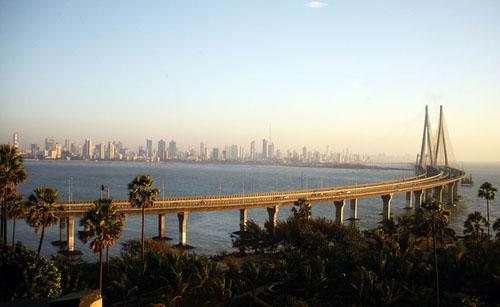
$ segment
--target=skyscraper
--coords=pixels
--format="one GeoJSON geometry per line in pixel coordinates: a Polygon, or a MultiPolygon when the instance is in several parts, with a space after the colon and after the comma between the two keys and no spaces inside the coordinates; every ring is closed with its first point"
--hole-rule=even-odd
{"type": "Polygon", "coordinates": [[[105,158],[105,145],[104,143],[100,143],[95,146],[96,152],[96,156],[95,158],[100,160],[104,160],[105,158]]]}
{"type": "Polygon", "coordinates": [[[219,149],[217,148],[213,148],[212,153],[212,159],[215,160],[219,160],[219,149]]]}
{"type": "Polygon", "coordinates": [[[274,157],[275,148],[273,143],[270,143],[268,146],[268,157],[269,159],[273,159],[274,157]]]}
{"type": "Polygon", "coordinates": [[[161,161],[165,161],[167,158],[166,146],[166,142],[162,139],[158,142],[158,145],[157,154],[160,160],[161,161]]]}
{"type": "Polygon", "coordinates": [[[177,155],[177,152],[176,143],[173,139],[170,143],[169,141],[168,154],[169,158],[171,159],[175,159],[177,155]]]}
{"type": "Polygon", "coordinates": [[[52,137],[47,137],[49,138],[45,138],[45,150],[50,151],[55,149],[56,140],[52,137]]]}
{"type": "Polygon", "coordinates": [[[107,151],[107,159],[112,160],[114,159],[115,153],[115,146],[113,142],[108,142],[107,151]]]}
{"type": "Polygon", "coordinates": [[[206,159],[207,158],[205,154],[205,150],[206,146],[205,143],[201,142],[203,143],[200,143],[200,150],[199,155],[202,160],[206,159]]]}
{"type": "Polygon", "coordinates": [[[254,161],[255,159],[256,161],[256,156],[255,141],[252,141],[250,145],[250,160],[254,161]]]}
{"type": "Polygon", "coordinates": [[[83,153],[82,155],[84,159],[92,159],[93,155],[93,150],[92,141],[88,138],[86,138],[83,147],[83,153]]]}
{"type": "Polygon", "coordinates": [[[262,159],[268,159],[268,141],[265,139],[263,139],[262,144],[262,159]]]}
{"type": "Polygon", "coordinates": [[[19,136],[17,132],[13,133],[13,147],[19,149],[19,136]]]}
{"type": "Polygon", "coordinates": [[[146,156],[147,158],[151,158],[153,155],[153,149],[152,140],[148,139],[146,141],[146,156]]]}

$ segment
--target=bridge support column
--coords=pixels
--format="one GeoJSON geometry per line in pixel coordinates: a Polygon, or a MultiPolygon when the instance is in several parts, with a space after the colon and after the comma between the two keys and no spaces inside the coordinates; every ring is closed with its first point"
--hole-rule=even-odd
{"type": "Polygon", "coordinates": [[[443,186],[438,186],[434,188],[434,198],[441,203],[442,203],[443,186]]]}
{"type": "Polygon", "coordinates": [[[412,192],[410,191],[411,192],[406,192],[406,209],[411,209],[413,208],[412,197],[412,192]]]}
{"type": "Polygon", "coordinates": [[[351,219],[354,220],[358,220],[358,199],[352,199],[350,200],[351,212],[351,219]]]}
{"type": "Polygon", "coordinates": [[[454,201],[458,201],[458,182],[455,182],[454,186],[453,187],[453,193],[452,191],[454,201]]]}
{"type": "Polygon", "coordinates": [[[158,239],[164,239],[166,238],[165,233],[165,214],[158,214],[158,239]]]}
{"type": "Polygon", "coordinates": [[[426,189],[424,193],[425,193],[425,198],[424,202],[428,202],[431,201],[432,197],[432,189],[426,189]]]}
{"type": "Polygon", "coordinates": [[[415,190],[417,191],[413,191],[414,196],[415,200],[415,205],[417,209],[418,209],[422,208],[422,204],[424,200],[423,199],[425,195],[422,190],[415,190]]]}
{"type": "Polygon", "coordinates": [[[455,188],[454,186],[458,183],[449,183],[447,189],[448,205],[453,205],[455,202],[455,198],[454,200],[453,193],[455,188]]]}
{"type": "Polygon", "coordinates": [[[242,231],[246,231],[247,227],[247,209],[240,209],[240,230],[242,231]]]}
{"type": "Polygon", "coordinates": [[[74,228],[75,218],[73,214],[69,214],[69,215],[67,218],[67,251],[70,252],[74,252],[74,228]]]}
{"type": "Polygon", "coordinates": [[[383,220],[389,220],[391,216],[391,209],[390,207],[393,194],[389,194],[385,195],[382,195],[381,197],[383,201],[383,220]]]}
{"type": "Polygon", "coordinates": [[[279,206],[275,206],[273,207],[268,207],[267,210],[269,217],[269,222],[271,229],[273,232],[277,224],[277,219],[279,210],[279,206]]]}
{"type": "Polygon", "coordinates": [[[179,246],[186,246],[187,244],[187,223],[189,212],[185,211],[186,212],[180,212],[176,215],[178,215],[179,227],[179,246]]]}
{"type": "Polygon", "coordinates": [[[335,223],[339,225],[343,225],[344,221],[344,212],[345,200],[340,200],[342,201],[334,201],[335,209],[336,207],[335,223]]]}
{"type": "Polygon", "coordinates": [[[63,242],[65,242],[66,236],[66,218],[61,217],[59,220],[59,240],[60,248],[64,247],[63,242]]]}

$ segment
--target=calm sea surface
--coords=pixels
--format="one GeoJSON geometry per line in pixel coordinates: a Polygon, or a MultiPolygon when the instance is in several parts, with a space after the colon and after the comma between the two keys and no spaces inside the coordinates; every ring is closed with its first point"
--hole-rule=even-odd
{"type": "MultiPolygon", "coordinates": [[[[98,199],[101,184],[109,186],[113,199],[127,199],[127,185],[137,174],[151,174],[158,188],[165,187],[163,191],[165,197],[215,194],[219,194],[222,189],[222,194],[288,190],[293,189],[358,184],[411,176],[414,172],[408,164],[408,170],[386,170],[307,168],[276,166],[219,165],[203,164],[165,163],[159,164],[107,162],[49,162],[25,161],[29,181],[20,186],[20,192],[27,197],[37,186],[45,186],[58,189],[61,199],[68,200],[70,185],[73,199],[98,199]]],[[[221,211],[215,212],[193,213],[189,214],[187,239],[189,244],[195,247],[195,252],[201,254],[214,254],[220,251],[231,251],[231,233],[239,229],[239,211],[221,211]]],[[[458,233],[462,233],[463,223],[469,213],[477,210],[486,213],[486,206],[484,201],[477,198],[477,190],[482,182],[489,181],[500,188],[500,163],[492,164],[469,163],[464,165],[466,171],[473,174],[475,182],[473,187],[459,187],[459,193],[462,197],[462,202],[452,210],[451,224],[458,233]]],[[[365,228],[375,227],[381,219],[382,201],[378,198],[359,200],[359,209],[360,227],[365,228]]],[[[34,251],[37,247],[39,236],[22,220],[17,222],[16,239],[21,241],[34,251]]],[[[140,216],[128,216],[121,241],[133,238],[140,238],[140,216]]],[[[50,242],[59,239],[59,226],[54,226],[46,231],[42,254],[47,256],[59,251],[50,242]]],[[[334,206],[328,202],[313,205],[313,216],[334,219],[334,206]]],[[[174,243],[178,243],[178,221],[175,213],[166,216],[166,235],[172,237],[174,243]]],[[[392,203],[392,215],[406,214],[404,194],[395,194],[392,203]]],[[[263,225],[267,218],[266,209],[250,209],[247,218],[263,225]]],[[[157,215],[147,215],[145,229],[147,236],[157,236],[157,215]]],[[[97,259],[83,243],[75,237],[75,248],[83,252],[85,260],[97,259]]],[[[500,217],[500,207],[497,200],[490,204],[490,214],[492,220],[500,217]]],[[[287,206],[279,209],[279,219],[285,219],[289,216],[291,207],[287,206]]],[[[120,245],[118,244],[109,250],[112,255],[119,253],[120,245]]],[[[349,206],[346,206],[345,213],[347,219],[350,215],[349,206]]],[[[11,237],[11,229],[9,223],[9,241],[11,237]]],[[[75,223],[79,228],[79,219],[75,223]]]]}

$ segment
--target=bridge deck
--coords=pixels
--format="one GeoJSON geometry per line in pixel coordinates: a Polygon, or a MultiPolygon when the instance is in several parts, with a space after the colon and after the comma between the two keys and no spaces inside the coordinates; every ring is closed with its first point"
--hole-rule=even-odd
{"type": "MultiPolygon", "coordinates": [[[[154,206],[146,209],[148,214],[159,213],[169,213],[180,212],[234,210],[249,208],[260,208],[277,206],[290,205],[300,199],[313,203],[338,201],[342,200],[366,198],[396,193],[431,189],[459,181],[465,175],[462,171],[450,168],[443,168],[439,170],[434,169],[418,176],[366,184],[324,188],[262,193],[219,195],[167,198],[155,201],[154,206]]],[[[58,211],[58,215],[81,214],[89,210],[93,206],[92,201],[72,201],[70,202],[62,202],[62,211],[58,211]]],[[[129,214],[139,214],[141,209],[131,207],[127,200],[115,200],[114,204],[123,212],[129,214]]]]}

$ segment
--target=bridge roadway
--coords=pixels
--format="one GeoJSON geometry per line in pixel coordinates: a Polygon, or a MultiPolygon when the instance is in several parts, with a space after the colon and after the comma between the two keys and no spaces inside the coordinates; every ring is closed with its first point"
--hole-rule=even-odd
{"type": "MultiPolygon", "coordinates": [[[[247,209],[258,208],[267,208],[271,225],[276,225],[279,206],[293,205],[299,198],[311,203],[326,202],[333,202],[335,206],[335,221],[342,225],[344,221],[344,209],[346,201],[350,199],[351,209],[351,219],[357,219],[358,199],[381,196],[383,207],[383,219],[389,219],[391,215],[390,204],[394,193],[406,193],[407,207],[412,208],[414,203],[418,209],[426,199],[432,195],[443,202],[443,192],[446,188],[448,196],[446,202],[452,205],[457,199],[458,181],[464,177],[464,171],[452,168],[429,168],[417,176],[388,181],[356,185],[287,191],[279,192],[202,196],[167,198],[155,201],[153,206],[145,209],[146,214],[158,214],[158,237],[165,238],[165,213],[177,213],[179,221],[179,245],[186,245],[187,220],[189,212],[235,210],[240,210],[240,226],[242,231],[246,228],[247,214],[247,209]]],[[[68,251],[74,251],[74,215],[81,215],[93,206],[93,201],[73,201],[61,202],[62,208],[57,214],[66,218],[67,229],[66,234],[67,247],[68,251]]],[[[142,209],[132,207],[127,200],[114,200],[113,202],[121,212],[128,214],[140,214],[142,209]]]]}

